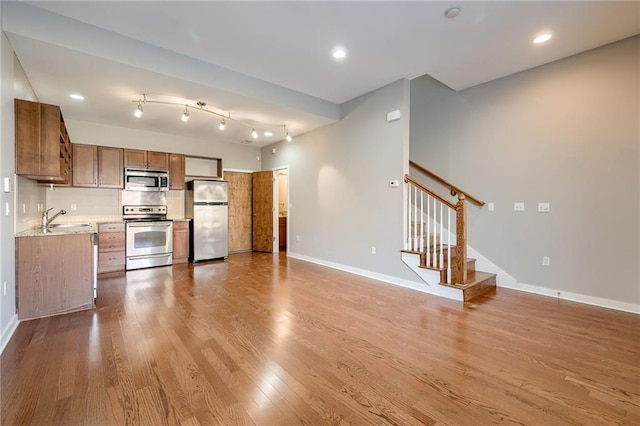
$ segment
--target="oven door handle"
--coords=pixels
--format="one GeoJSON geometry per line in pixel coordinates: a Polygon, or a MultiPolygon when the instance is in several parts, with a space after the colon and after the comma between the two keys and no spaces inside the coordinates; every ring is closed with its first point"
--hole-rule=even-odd
{"type": "Polygon", "coordinates": [[[153,222],[153,224],[148,223],[144,224],[127,224],[128,227],[133,228],[140,228],[145,227],[143,228],[154,227],[171,227],[173,222],[164,224],[164,223],[153,222]]]}
{"type": "Polygon", "coordinates": [[[165,253],[161,254],[152,254],[148,255],[128,256],[127,258],[131,260],[144,259],[156,258],[171,257],[173,253],[165,253]]]}

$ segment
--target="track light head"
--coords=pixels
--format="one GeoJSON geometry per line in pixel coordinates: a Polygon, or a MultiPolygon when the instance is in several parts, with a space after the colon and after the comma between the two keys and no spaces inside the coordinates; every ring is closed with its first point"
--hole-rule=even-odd
{"type": "Polygon", "coordinates": [[[256,128],[252,128],[252,132],[251,134],[254,139],[258,138],[258,134],[255,129],[256,128]]]}
{"type": "Polygon", "coordinates": [[[292,137],[290,136],[286,125],[284,126],[284,130],[286,134],[285,138],[287,142],[291,142],[292,141],[292,137]]]}
{"type": "Polygon", "coordinates": [[[225,129],[226,125],[226,121],[223,119],[225,118],[221,119],[219,126],[219,128],[221,131],[225,129]]]}
{"type": "Polygon", "coordinates": [[[137,108],[134,112],[134,116],[137,118],[140,118],[143,114],[143,108],[141,102],[139,101],[137,108]]]}
{"type": "Polygon", "coordinates": [[[187,105],[185,105],[185,111],[184,111],[182,116],[181,119],[183,122],[187,122],[189,119],[189,114],[187,105]]]}

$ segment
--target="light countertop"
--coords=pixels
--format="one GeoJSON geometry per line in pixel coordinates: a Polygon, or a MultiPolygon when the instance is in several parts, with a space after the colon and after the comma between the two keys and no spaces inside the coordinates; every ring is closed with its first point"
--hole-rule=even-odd
{"type": "Polygon", "coordinates": [[[91,234],[99,231],[96,223],[89,223],[84,226],[77,224],[66,223],[61,227],[56,227],[55,224],[50,228],[45,231],[44,232],[40,226],[26,230],[15,235],[16,238],[23,237],[52,236],[59,235],[91,234]]]}

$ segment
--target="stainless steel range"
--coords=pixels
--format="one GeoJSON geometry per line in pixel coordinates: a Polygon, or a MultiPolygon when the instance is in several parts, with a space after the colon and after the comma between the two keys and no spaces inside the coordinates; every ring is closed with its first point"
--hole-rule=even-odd
{"type": "Polygon", "coordinates": [[[158,266],[172,265],[173,235],[173,221],[167,219],[167,205],[123,205],[123,215],[126,225],[126,270],[137,269],[158,266]]]}

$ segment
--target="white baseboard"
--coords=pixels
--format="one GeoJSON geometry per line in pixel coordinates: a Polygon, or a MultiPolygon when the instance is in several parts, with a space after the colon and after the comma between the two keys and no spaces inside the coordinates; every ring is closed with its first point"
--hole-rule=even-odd
{"type": "Polygon", "coordinates": [[[296,259],[343,271],[370,278],[376,280],[416,290],[428,293],[430,292],[420,287],[425,285],[422,281],[412,281],[399,278],[362,269],[318,259],[295,253],[287,252],[287,256],[296,259]]]}
{"type": "MultiPolygon", "coordinates": [[[[540,295],[559,298],[565,300],[633,313],[640,314],[640,305],[596,297],[537,286],[522,283],[518,283],[515,279],[501,270],[503,279],[497,281],[497,287],[506,288],[517,290],[540,295]]],[[[373,272],[336,263],[326,261],[299,254],[288,252],[287,256],[293,258],[313,263],[377,280],[430,294],[449,298],[453,298],[446,295],[442,295],[428,287],[425,287],[424,281],[416,282],[373,272]]],[[[483,263],[491,264],[490,261],[483,259],[483,263]]],[[[474,249],[474,255],[478,255],[474,249]]]]}
{"type": "Polygon", "coordinates": [[[2,353],[13,335],[19,324],[18,316],[14,315],[7,326],[4,329],[0,338],[0,354],[2,353]]]}
{"type": "Polygon", "coordinates": [[[413,281],[365,270],[310,257],[290,252],[286,256],[296,259],[309,262],[361,276],[398,286],[422,292],[428,294],[455,300],[461,300],[461,296],[454,294],[448,294],[449,288],[440,286],[434,287],[423,281],[413,281]]]}
{"type": "Polygon", "coordinates": [[[515,283],[515,285],[502,285],[498,284],[498,287],[508,288],[535,294],[545,296],[591,305],[617,310],[631,313],[640,314],[640,305],[591,296],[577,293],[569,292],[562,290],[543,287],[522,283],[515,283]]]}

